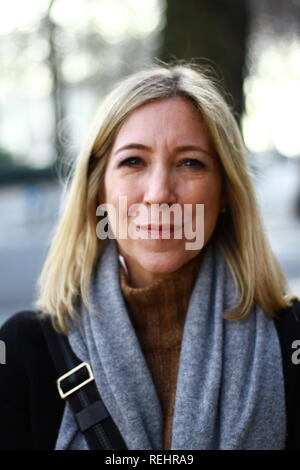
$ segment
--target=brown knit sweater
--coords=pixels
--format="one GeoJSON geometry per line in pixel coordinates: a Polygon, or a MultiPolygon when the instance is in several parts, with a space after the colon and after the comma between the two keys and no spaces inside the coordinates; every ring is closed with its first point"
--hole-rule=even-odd
{"type": "Polygon", "coordinates": [[[179,358],[184,324],[190,297],[193,288],[200,263],[201,254],[199,254],[176,271],[146,287],[133,287],[129,285],[129,281],[121,265],[119,271],[121,289],[128,309],[129,314],[155,385],[162,409],[164,420],[163,450],[171,449],[172,424],[179,358]]]}

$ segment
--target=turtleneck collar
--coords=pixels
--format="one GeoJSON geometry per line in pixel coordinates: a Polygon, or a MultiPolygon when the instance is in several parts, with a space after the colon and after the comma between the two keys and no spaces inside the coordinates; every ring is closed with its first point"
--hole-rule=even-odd
{"type": "Polygon", "coordinates": [[[155,294],[162,294],[167,291],[174,289],[177,295],[183,295],[191,288],[196,275],[199,269],[200,264],[201,252],[196,256],[183,265],[177,270],[167,275],[166,277],[159,279],[148,285],[143,287],[134,287],[130,285],[126,267],[124,260],[120,261],[119,275],[122,290],[128,300],[134,299],[139,302],[149,305],[153,303],[155,294]]]}
{"type": "Polygon", "coordinates": [[[201,259],[201,252],[182,266],[176,271],[171,273],[163,279],[160,279],[149,285],[144,287],[133,287],[129,285],[127,276],[122,266],[120,265],[119,272],[120,284],[123,295],[129,311],[132,322],[137,330],[143,330],[143,335],[150,336],[159,331],[160,339],[164,338],[164,342],[170,346],[179,339],[170,334],[171,329],[177,337],[176,330],[180,337],[190,298],[199,268],[201,259]]]}

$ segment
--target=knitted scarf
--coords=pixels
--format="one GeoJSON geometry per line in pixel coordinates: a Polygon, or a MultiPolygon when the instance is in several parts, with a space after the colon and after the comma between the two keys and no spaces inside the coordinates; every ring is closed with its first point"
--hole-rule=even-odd
{"type": "MultiPolygon", "coordinates": [[[[205,250],[190,300],[183,333],[178,372],[172,434],[172,450],[229,449],[285,449],[286,425],[284,384],[280,346],[274,322],[256,305],[248,319],[237,321],[226,321],[222,316],[225,311],[236,304],[237,298],[232,277],[221,253],[214,244],[209,244],[205,250]]],[[[69,341],[74,351],[80,359],[91,364],[98,389],[107,408],[120,431],[129,450],[161,450],[163,445],[163,415],[152,378],[127,311],[120,287],[118,275],[119,265],[117,245],[115,239],[108,239],[94,271],[90,286],[91,297],[98,313],[90,314],[82,302],[80,307],[81,323],[69,320],[70,331],[69,341]]],[[[86,440],[79,430],[70,408],[66,402],[55,449],[88,449],[86,440]]]]}

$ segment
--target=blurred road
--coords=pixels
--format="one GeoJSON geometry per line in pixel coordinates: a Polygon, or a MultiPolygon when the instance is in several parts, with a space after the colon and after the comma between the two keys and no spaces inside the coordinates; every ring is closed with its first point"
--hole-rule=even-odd
{"type": "MultiPolygon", "coordinates": [[[[34,286],[42,265],[60,209],[62,191],[58,184],[41,184],[4,188],[0,189],[0,217],[2,229],[0,233],[0,323],[17,311],[33,307],[32,302],[34,295],[34,286]]],[[[300,220],[295,217],[295,197],[299,184],[300,176],[299,165],[291,159],[256,167],[256,173],[255,182],[259,204],[262,212],[267,232],[274,251],[278,257],[289,280],[292,290],[300,296],[300,220]]]]}
{"type": "Polygon", "coordinates": [[[55,184],[39,184],[23,186],[15,186],[0,189],[0,217],[2,229],[0,235],[0,324],[13,313],[20,310],[33,308],[34,289],[35,283],[41,269],[42,265],[60,209],[62,191],[60,186],[55,184]]]}

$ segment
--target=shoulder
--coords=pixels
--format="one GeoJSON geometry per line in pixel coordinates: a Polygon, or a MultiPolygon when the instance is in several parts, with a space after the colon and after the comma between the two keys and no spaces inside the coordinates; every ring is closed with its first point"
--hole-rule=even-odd
{"type": "Polygon", "coordinates": [[[37,312],[24,310],[14,314],[0,327],[0,339],[5,343],[6,357],[5,365],[0,365],[0,381],[2,385],[0,389],[0,435],[3,431],[6,437],[0,440],[0,449],[23,448],[50,449],[54,447],[56,437],[64,406],[63,401],[59,398],[56,386],[57,373],[48,350],[40,324],[40,317],[37,312]]]}
{"type": "Polygon", "coordinates": [[[300,340],[300,300],[294,300],[290,307],[278,311],[274,319],[278,332],[280,336],[286,335],[293,336],[298,335],[300,340]]]}
{"type": "Polygon", "coordinates": [[[300,304],[299,300],[294,300],[291,306],[282,310],[278,311],[274,319],[275,324],[280,342],[283,354],[283,360],[290,362],[290,357],[293,351],[293,344],[295,340],[300,340],[300,304]]]}
{"type": "Polygon", "coordinates": [[[37,312],[33,311],[23,310],[24,311],[19,311],[14,314],[4,322],[0,329],[1,337],[6,339],[11,340],[17,337],[20,332],[26,333],[30,335],[34,333],[40,329],[38,320],[38,316],[37,312]]]}
{"type": "Polygon", "coordinates": [[[282,361],[284,377],[286,401],[287,421],[287,436],[286,449],[299,449],[299,444],[300,402],[299,398],[300,382],[300,363],[298,358],[299,354],[295,349],[295,344],[299,350],[300,330],[300,302],[296,299],[291,306],[278,312],[274,319],[280,343],[282,354],[282,361]]]}
{"type": "Polygon", "coordinates": [[[48,374],[55,375],[55,370],[44,336],[41,326],[40,315],[35,311],[24,310],[17,312],[8,319],[0,328],[0,340],[4,341],[6,359],[5,357],[6,370],[12,370],[20,375],[33,378],[37,372],[44,375],[48,374]]]}
{"type": "Polygon", "coordinates": [[[25,311],[20,311],[11,316],[0,328],[0,338],[4,343],[6,347],[7,361],[8,364],[15,359],[19,359],[19,363],[24,362],[27,357],[40,351],[45,351],[46,347],[37,312],[24,310],[25,311]]]}

